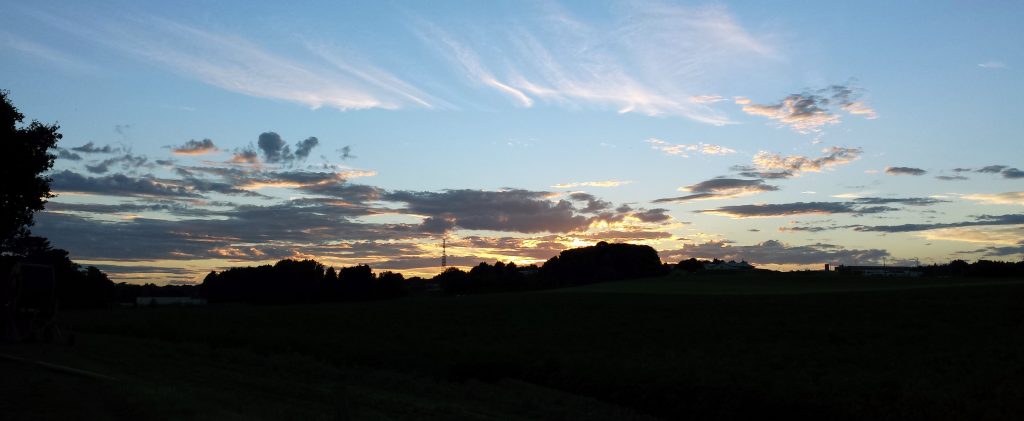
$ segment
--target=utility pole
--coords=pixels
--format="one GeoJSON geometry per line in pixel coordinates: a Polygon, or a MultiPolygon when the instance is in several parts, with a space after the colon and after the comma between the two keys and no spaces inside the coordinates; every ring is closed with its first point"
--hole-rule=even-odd
{"type": "Polygon", "coordinates": [[[442,255],[441,264],[442,268],[446,268],[447,264],[446,247],[446,237],[444,237],[442,243],[442,255]]]}

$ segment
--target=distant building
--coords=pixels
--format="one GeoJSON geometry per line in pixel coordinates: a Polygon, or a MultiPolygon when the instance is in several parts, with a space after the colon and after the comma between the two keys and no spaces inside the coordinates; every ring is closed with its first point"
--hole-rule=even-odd
{"type": "Polygon", "coordinates": [[[174,306],[196,306],[207,305],[207,299],[188,297],[155,297],[141,296],[136,298],[136,306],[165,306],[169,305],[174,306]]]}
{"type": "Polygon", "coordinates": [[[740,262],[731,261],[727,262],[709,262],[704,264],[704,270],[738,271],[743,270],[752,270],[756,268],[745,261],[740,262]]]}
{"type": "Polygon", "coordinates": [[[867,277],[919,277],[923,274],[918,267],[902,266],[851,266],[841,265],[836,268],[836,272],[857,275],[867,277]]]}

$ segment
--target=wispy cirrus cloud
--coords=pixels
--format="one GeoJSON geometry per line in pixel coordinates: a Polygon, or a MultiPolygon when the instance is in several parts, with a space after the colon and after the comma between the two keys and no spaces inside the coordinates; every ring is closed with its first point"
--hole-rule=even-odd
{"type": "Polygon", "coordinates": [[[962,197],[965,199],[975,201],[985,204],[1008,205],[1020,205],[1024,206],[1024,192],[1005,192],[1003,193],[997,193],[991,194],[985,193],[969,194],[962,197]]]}
{"type": "Polygon", "coordinates": [[[732,64],[776,57],[777,53],[764,36],[754,35],[740,25],[724,6],[696,8],[653,2],[639,4],[626,3],[621,18],[603,26],[593,26],[575,19],[571,14],[555,5],[549,5],[538,18],[522,22],[499,36],[462,40],[435,23],[422,23],[421,38],[451,60],[468,79],[502,93],[520,106],[530,107],[540,102],[571,107],[608,107],[623,113],[681,116],[706,123],[719,125],[731,123],[728,118],[708,105],[716,101],[713,95],[695,95],[710,68],[728,69],[732,64]]]}
{"type": "Polygon", "coordinates": [[[976,65],[981,68],[988,69],[1004,69],[1008,68],[1007,64],[1004,62],[996,60],[991,60],[976,65]]]}
{"type": "Polygon", "coordinates": [[[704,155],[724,155],[737,153],[734,149],[718,145],[701,143],[693,144],[674,144],[655,138],[650,138],[645,141],[650,144],[654,150],[658,150],[669,155],[688,157],[690,153],[696,153],[704,155]]]}
{"type": "Polygon", "coordinates": [[[93,68],[82,61],[64,52],[40,43],[20,37],[5,31],[0,31],[0,48],[8,49],[64,67],[73,70],[90,70],[93,68]]]}
{"type": "Polygon", "coordinates": [[[607,180],[603,181],[589,181],[579,182],[561,183],[550,186],[553,188],[566,188],[589,187],[616,187],[633,183],[632,181],[624,180],[607,180]]]}
{"type": "Polygon", "coordinates": [[[44,20],[62,28],[182,75],[230,91],[255,97],[281,100],[301,104],[312,108],[331,107],[342,111],[374,108],[391,109],[410,107],[435,108],[434,99],[393,74],[362,61],[345,59],[326,46],[309,43],[284,55],[240,35],[195,26],[155,16],[116,14],[95,19],[99,24],[87,27],[71,24],[70,19],[58,16],[44,16],[44,20]]]}

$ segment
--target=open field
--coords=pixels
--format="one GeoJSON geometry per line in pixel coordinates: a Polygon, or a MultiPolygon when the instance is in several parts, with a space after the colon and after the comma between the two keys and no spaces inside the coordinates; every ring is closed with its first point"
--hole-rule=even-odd
{"type": "Polygon", "coordinates": [[[837,292],[820,293],[822,286],[796,277],[765,280],[753,286],[754,279],[690,277],[618,282],[556,291],[452,297],[426,297],[377,302],[297,306],[212,306],[201,308],[147,308],[65,313],[62,318],[78,333],[74,347],[34,345],[0,346],[0,352],[112,375],[114,381],[72,376],[2,359],[0,411],[16,418],[154,418],[503,419],[548,419],[745,418],[782,414],[801,419],[1015,419],[1024,412],[1024,283],[915,280],[844,280],[834,285],[837,292]]]}

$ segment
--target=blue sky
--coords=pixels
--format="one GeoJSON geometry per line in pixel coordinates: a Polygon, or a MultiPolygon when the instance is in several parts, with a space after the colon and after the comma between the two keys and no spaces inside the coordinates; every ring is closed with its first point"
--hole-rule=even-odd
{"type": "Polygon", "coordinates": [[[4,2],[0,28],[2,86],[27,117],[62,124],[64,154],[54,169],[54,190],[58,193],[34,229],[83,262],[97,264],[124,281],[189,282],[211,269],[298,257],[314,257],[336,266],[359,263],[423,275],[437,272],[437,242],[447,234],[458,265],[496,259],[539,262],[567,247],[608,240],[651,244],[667,262],[690,256],[736,258],[776,268],[820,267],[823,263],[940,262],[955,258],[1018,259],[1024,251],[1021,134],[1024,125],[1013,102],[1022,96],[1021,5],[1015,2],[737,3],[589,2],[314,2],[298,4],[239,2],[4,2]]]}

